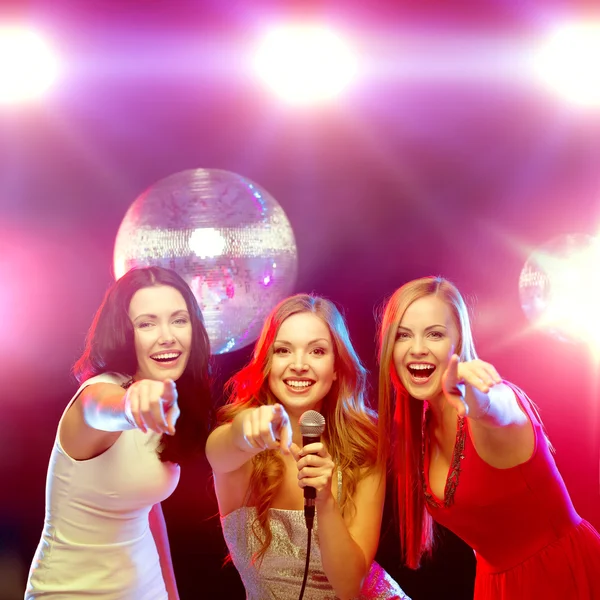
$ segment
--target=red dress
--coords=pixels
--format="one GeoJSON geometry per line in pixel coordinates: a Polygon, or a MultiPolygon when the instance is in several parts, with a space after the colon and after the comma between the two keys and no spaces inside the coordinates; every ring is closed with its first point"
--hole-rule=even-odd
{"type": "Polygon", "coordinates": [[[600,534],[576,513],[564,483],[549,449],[541,426],[523,392],[511,385],[533,426],[535,435],[535,450],[527,462],[509,469],[498,469],[487,464],[477,454],[468,431],[468,420],[459,417],[453,459],[446,484],[444,501],[440,502],[432,493],[429,484],[429,452],[425,444],[423,451],[423,485],[427,507],[434,520],[455,533],[475,550],[477,559],[474,600],[600,600],[600,534]]]}

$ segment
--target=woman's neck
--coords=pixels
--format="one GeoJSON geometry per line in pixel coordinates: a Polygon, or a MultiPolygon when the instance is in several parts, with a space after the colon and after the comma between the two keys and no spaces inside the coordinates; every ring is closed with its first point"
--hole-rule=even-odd
{"type": "Polygon", "coordinates": [[[434,399],[428,401],[429,409],[431,413],[430,420],[432,426],[437,429],[438,428],[445,429],[449,426],[453,430],[456,426],[456,421],[457,415],[456,411],[447,401],[444,395],[440,394],[434,399]]]}

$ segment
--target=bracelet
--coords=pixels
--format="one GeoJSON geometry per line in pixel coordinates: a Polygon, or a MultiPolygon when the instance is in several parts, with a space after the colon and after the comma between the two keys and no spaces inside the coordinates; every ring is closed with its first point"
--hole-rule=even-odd
{"type": "Polygon", "coordinates": [[[475,417],[468,417],[471,419],[476,421],[481,419],[486,416],[489,412],[492,404],[490,397],[488,395],[488,402],[486,408],[482,411],[481,411],[479,415],[475,417]]]}

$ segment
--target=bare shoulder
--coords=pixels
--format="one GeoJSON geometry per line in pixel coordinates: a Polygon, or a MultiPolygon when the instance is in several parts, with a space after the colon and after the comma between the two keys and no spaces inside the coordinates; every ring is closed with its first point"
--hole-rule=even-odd
{"type": "Polygon", "coordinates": [[[379,466],[369,469],[365,468],[360,471],[360,478],[357,484],[356,492],[357,498],[360,497],[365,499],[370,502],[374,501],[379,503],[380,497],[385,496],[386,483],[385,470],[379,466]]]}
{"type": "Polygon", "coordinates": [[[366,564],[370,564],[373,560],[378,546],[385,496],[386,479],[384,469],[377,468],[363,471],[362,476],[357,485],[353,500],[353,510],[345,511],[344,517],[349,533],[364,553],[366,564]]]}
{"type": "Polygon", "coordinates": [[[251,456],[246,457],[242,464],[230,469],[229,461],[232,465],[236,463],[235,459],[239,453],[234,444],[232,432],[232,422],[227,422],[218,426],[210,432],[206,443],[205,454],[213,472],[213,479],[221,516],[224,516],[242,506],[246,495],[252,472],[252,463],[251,456]],[[236,455],[232,461],[231,455],[236,455]]]}
{"type": "Polygon", "coordinates": [[[205,455],[214,473],[229,470],[223,467],[224,457],[235,452],[235,449],[232,432],[232,423],[228,422],[218,426],[210,432],[207,439],[205,449],[205,455]]]}
{"type": "Polygon", "coordinates": [[[221,516],[225,516],[242,507],[245,503],[252,473],[253,467],[253,462],[249,460],[236,470],[228,472],[213,472],[214,485],[219,507],[219,512],[221,516]]]}
{"type": "Polygon", "coordinates": [[[97,382],[85,387],[69,406],[60,423],[58,433],[61,446],[70,457],[76,460],[86,460],[103,453],[115,443],[121,432],[111,432],[98,430],[88,425],[85,416],[85,410],[100,409],[100,404],[105,400],[116,397],[121,397],[124,393],[123,388],[116,383],[104,382],[97,382]]]}
{"type": "Polygon", "coordinates": [[[219,444],[223,436],[227,435],[228,430],[232,427],[230,422],[228,423],[224,423],[214,428],[209,434],[207,438],[206,446],[207,458],[212,467],[213,466],[210,458],[211,452],[215,446],[219,444]]]}
{"type": "Polygon", "coordinates": [[[386,479],[384,469],[377,467],[372,469],[362,469],[352,498],[354,509],[347,512],[344,517],[348,525],[362,521],[369,515],[375,515],[381,513],[385,497],[386,485],[386,479]]]}

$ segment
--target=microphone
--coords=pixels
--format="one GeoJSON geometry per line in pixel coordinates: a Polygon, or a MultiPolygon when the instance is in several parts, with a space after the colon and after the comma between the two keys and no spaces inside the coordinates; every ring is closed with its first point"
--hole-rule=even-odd
{"type": "MultiPolygon", "coordinates": [[[[319,442],[322,434],[325,428],[325,419],[318,411],[310,410],[303,413],[299,420],[300,429],[302,436],[302,443],[303,447],[312,443],[319,442]]],[[[304,513],[306,525],[308,529],[312,529],[315,512],[315,507],[316,489],[311,486],[304,487],[304,513]]]]}

